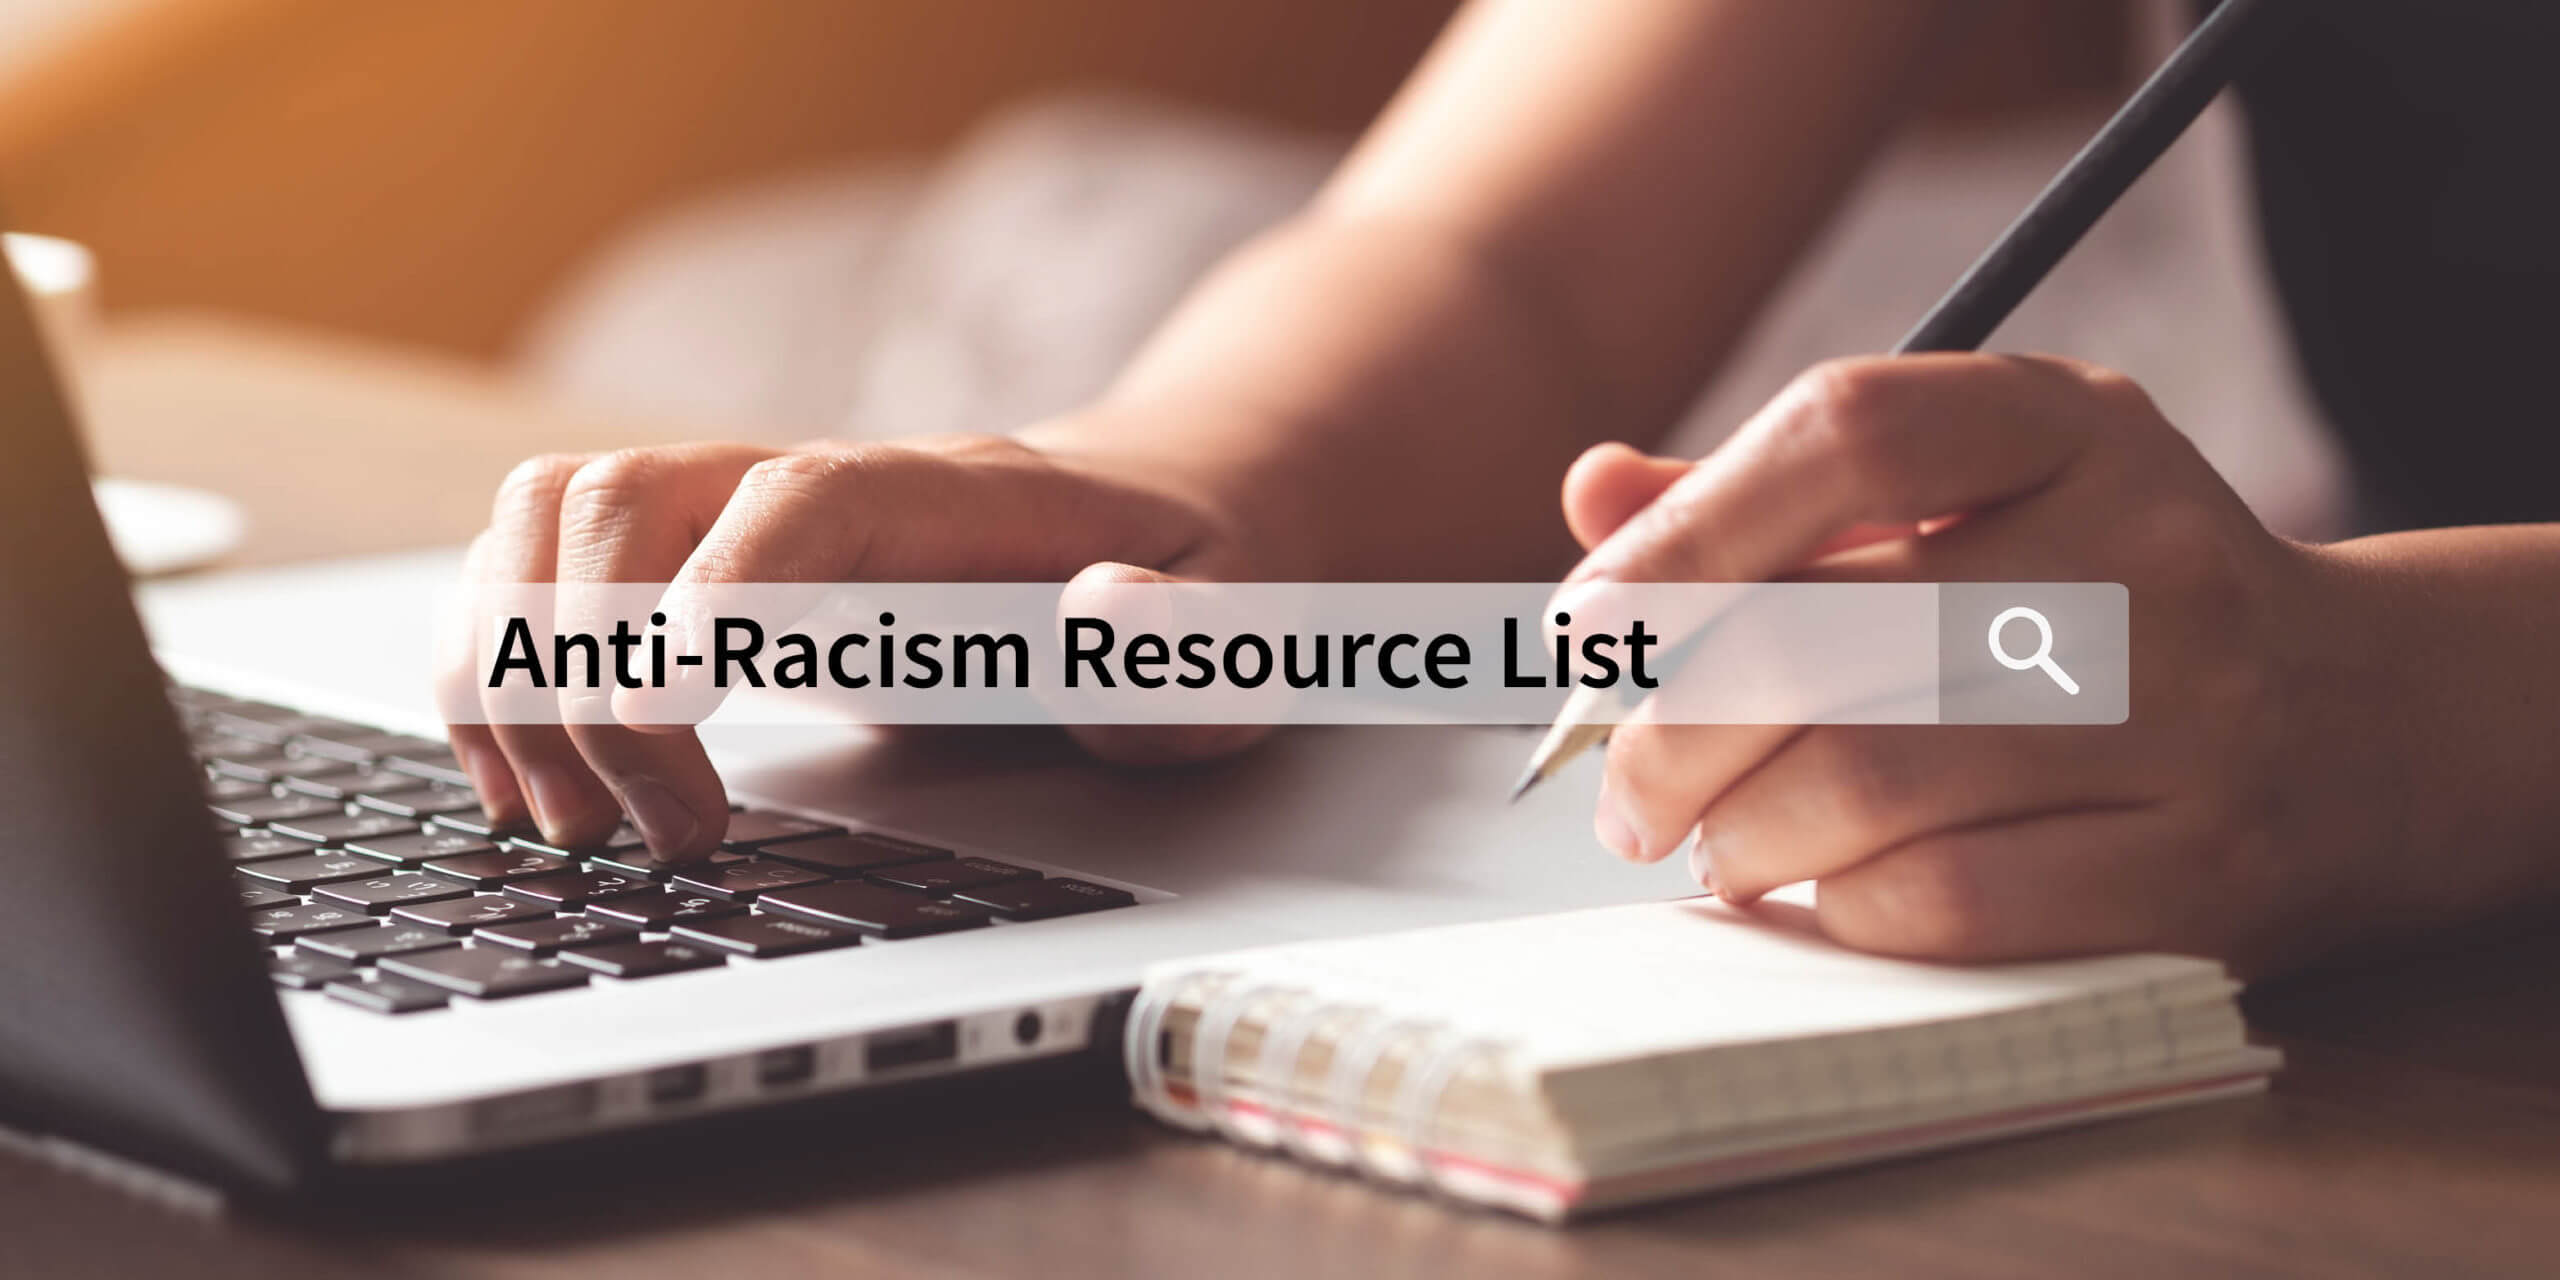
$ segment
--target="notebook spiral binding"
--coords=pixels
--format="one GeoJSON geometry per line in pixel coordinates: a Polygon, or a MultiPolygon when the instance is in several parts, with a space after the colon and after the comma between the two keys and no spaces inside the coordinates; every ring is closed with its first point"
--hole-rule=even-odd
{"type": "Polygon", "coordinates": [[[1433,1148],[1442,1098],[1472,1059],[1499,1059],[1499,1043],[1454,1035],[1439,1021],[1380,1017],[1368,1006],[1322,1001],[1306,988],[1283,984],[1242,982],[1233,972],[1211,971],[1144,988],[1133,1005],[1123,1035],[1125,1067],[1136,1105],[1169,1124],[1197,1133],[1215,1133],[1243,1145],[1277,1150],[1310,1162],[1353,1170],[1375,1180],[1460,1199],[1428,1154],[1433,1148]],[[1289,1001],[1288,1012],[1269,1026],[1255,1064],[1255,1077],[1277,1091],[1296,1078],[1297,1065],[1314,1027],[1332,1015],[1371,1015],[1336,1051],[1313,1125],[1276,1104],[1262,1109],[1263,1122],[1252,1120],[1253,1110],[1231,1104],[1225,1080],[1229,1042],[1237,1025],[1259,1005],[1289,1001]],[[1176,1096],[1164,1072],[1166,1018],[1176,1003],[1204,987],[1210,988],[1191,1039],[1191,1099],[1176,1096]],[[1425,1042],[1398,1085],[1391,1113],[1384,1126],[1372,1125],[1363,1107],[1378,1065],[1401,1039],[1425,1042]]]}

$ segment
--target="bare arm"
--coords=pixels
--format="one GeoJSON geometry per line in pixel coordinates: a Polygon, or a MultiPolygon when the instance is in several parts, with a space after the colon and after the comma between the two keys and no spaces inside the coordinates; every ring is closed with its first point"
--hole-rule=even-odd
{"type": "Polygon", "coordinates": [[[1179,457],[1258,538],[1291,547],[1300,572],[1327,578],[1462,577],[1553,572],[1571,549],[1551,511],[1555,481],[1578,450],[1604,439],[1654,439],[1710,373],[1870,153],[1962,3],[1840,0],[1484,0],[1468,9],[1310,210],[1218,271],[1163,330],[1101,410],[1035,430],[1029,438],[1062,449],[1179,457]]]}

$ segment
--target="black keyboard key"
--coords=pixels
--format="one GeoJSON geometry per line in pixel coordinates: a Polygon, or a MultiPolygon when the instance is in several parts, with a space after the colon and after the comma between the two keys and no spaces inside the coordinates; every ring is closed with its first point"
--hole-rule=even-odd
{"type": "Polygon", "coordinates": [[[340,812],[328,815],[269,822],[269,828],[283,834],[332,846],[368,838],[410,833],[419,829],[416,821],[384,813],[367,812],[349,813],[340,812]]]}
{"type": "Polygon", "coordinates": [[[370,735],[379,731],[372,727],[330,717],[313,715],[297,715],[268,721],[271,727],[289,731],[288,746],[301,739],[307,738],[332,740],[370,735]]]}
{"type": "Polygon", "coordinates": [[[726,963],[726,954],[702,945],[673,940],[622,943],[559,953],[561,960],[614,978],[635,979],[719,966],[726,963]]]}
{"type": "Polygon", "coordinates": [[[380,863],[343,852],[324,852],[289,858],[283,858],[240,864],[234,872],[250,881],[293,894],[307,893],[319,885],[380,875],[383,869],[380,863]]]}
{"type": "Polygon", "coordinates": [[[1038,871],[981,857],[972,857],[894,867],[870,873],[870,880],[938,896],[992,884],[1039,879],[1042,875],[1038,871]]]}
{"type": "Polygon", "coordinates": [[[986,907],[940,900],[905,890],[858,882],[839,882],[769,894],[759,901],[765,910],[857,929],[886,938],[906,938],[979,927],[988,924],[991,916],[986,907]]]}
{"type": "Polygon", "coordinates": [[[423,783],[419,788],[400,789],[372,788],[355,795],[355,803],[363,809],[417,819],[426,819],[452,814],[467,814],[480,809],[479,797],[467,787],[411,779],[423,783]]]}
{"type": "Polygon", "coordinates": [[[822,821],[769,811],[750,810],[732,813],[722,843],[725,848],[743,851],[770,844],[841,834],[845,828],[822,821]]]}
{"type": "Polygon", "coordinates": [[[211,762],[210,768],[218,775],[271,783],[297,777],[310,777],[351,773],[353,768],[345,762],[313,757],[272,754],[249,759],[217,759],[211,762]]]}
{"type": "Polygon", "coordinates": [[[332,958],[295,951],[272,957],[269,962],[270,976],[277,985],[293,989],[316,990],[331,982],[355,980],[359,977],[354,966],[332,958]]]}
{"type": "Polygon", "coordinates": [[[354,800],[369,793],[395,794],[422,789],[432,785],[422,779],[378,769],[359,769],[342,767],[341,771],[283,778],[281,783],[288,791],[341,801],[354,800]]]}
{"type": "Polygon", "coordinates": [[[234,864],[315,852],[319,846],[272,832],[259,831],[230,835],[225,841],[226,858],[234,864]]]}
{"type": "Polygon", "coordinates": [[[311,934],[347,929],[371,924],[373,919],[361,911],[339,905],[314,903],[260,909],[248,913],[252,928],[272,942],[285,942],[311,934]]]}
{"type": "Polygon", "coordinates": [[[459,786],[469,786],[470,778],[460,767],[456,758],[448,751],[403,752],[384,758],[381,762],[384,767],[437,781],[459,786]]]}
{"type": "Polygon", "coordinates": [[[497,847],[484,837],[465,832],[430,827],[417,832],[349,841],[347,851],[402,867],[414,868],[432,860],[495,851],[497,847]]]}
{"type": "Polygon", "coordinates": [[[680,865],[660,862],[643,847],[601,854],[591,854],[585,859],[590,867],[642,876],[662,882],[671,879],[677,872],[732,865],[748,861],[750,855],[718,849],[706,856],[680,865]]]}
{"type": "Polygon", "coordinates": [[[764,856],[828,871],[851,874],[892,866],[953,859],[951,850],[867,832],[793,842],[764,850],[764,856]]]}
{"type": "Polygon", "coordinates": [[[382,970],[429,983],[479,999],[498,999],[586,984],[590,977],[586,971],[562,965],[559,961],[538,958],[522,951],[496,947],[473,947],[384,958],[382,970]]]}
{"type": "Polygon", "coordinates": [[[635,828],[626,823],[618,827],[601,842],[575,848],[552,844],[538,834],[527,834],[510,837],[508,842],[511,846],[571,859],[584,859],[615,852],[639,849],[646,843],[635,828]]]}
{"type": "Polygon", "coordinates": [[[450,1002],[450,994],[441,988],[394,974],[382,974],[367,980],[333,982],[323,989],[331,997],[380,1013],[403,1014],[441,1008],[450,1002]]]}
{"type": "Polygon", "coordinates": [[[394,910],[393,918],[397,921],[438,928],[455,935],[466,935],[481,927],[547,918],[550,910],[522,900],[498,895],[478,895],[470,897],[401,907],[394,910]]]}
{"type": "Polygon", "coordinates": [[[209,730],[200,730],[189,737],[193,753],[209,765],[216,760],[253,758],[273,753],[276,749],[274,744],[229,735],[209,730]]]}
{"type": "Polygon", "coordinates": [[[239,884],[234,887],[243,908],[253,910],[283,906],[296,903],[298,899],[295,895],[284,893],[270,886],[254,884],[239,884]]]}
{"type": "Polygon", "coordinates": [[[681,893],[660,889],[655,892],[625,896],[595,903],[587,909],[587,915],[604,917],[653,931],[664,930],[679,922],[703,921],[744,913],[747,909],[745,904],[728,901],[709,894],[681,893]]]}
{"type": "Polygon", "coordinates": [[[479,835],[508,837],[532,833],[532,823],[523,820],[501,823],[493,819],[476,804],[470,808],[434,815],[433,821],[435,825],[479,835]]]}
{"type": "Polygon", "coordinates": [[[756,860],[694,869],[678,873],[670,886],[676,892],[698,890],[738,901],[751,901],[765,892],[825,883],[829,878],[826,874],[784,862],[765,860],[756,860]]]}
{"type": "Polygon", "coordinates": [[[574,864],[558,856],[517,849],[504,849],[445,858],[425,864],[425,871],[482,889],[496,890],[513,881],[573,870],[574,864]]]}
{"type": "Polygon", "coordinates": [[[256,799],[273,795],[270,784],[244,778],[223,776],[210,778],[206,785],[205,794],[208,801],[232,801],[256,799]]]}
{"type": "Polygon", "coordinates": [[[985,906],[1007,920],[1033,920],[1133,905],[1136,898],[1126,891],[1071,878],[1062,877],[1036,881],[1022,881],[983,886],[954,894],[955,900],[985,906]]]}
{"type": "Polygon", "coordinates": [[[854,945],[861,941],[858,933],[794,918],[768,915],[752,915],[680,924],[672,930],[675,939],[698,942],[754,958],[763,959],[854,945]]]}
{"type": "Polygon", "coordinates": [[[366,879],[344,881],[322,886],[312,893],[315,899],[348,905],[378,915],[400,906],[450,900],[468,895],[471,889],[457,883],[413,872],[390,871],[376,864],[376,875],[366,879]]]}
{"type": "Polygon", "coordinates": [[[474,936],[476,940],[546,955],[565,949],[623,943],[639,940],[639,931],[628,925],[596,917],[575,916],[523,922],[480,929],[474,936]]]}
{"type": "Polygon", "coordinates": [[[619,871],[591,870],[515,881],[506,886],[507,893],[556,909],[579,909],[591,903],[654,890],[658,886],[647,877],[619,871]]]}
{"type": "Polygon", "coordinates": [[[460,940],[441,931],[423,926],[386,921],[367,929],[354,929],[311,935],[297,941],[297,948],[355,964],[368,965],[384,956],[460,946],[460,940]]]}
{"type": "Polygon", "coordinates": [[[341,804],[317,797],[300,795],[277,796],[269,794],[235,800],[213,801],[210,806],[216,817],[241,827],[263,826],[275,821],[303,820],[342,812],[341,804]]]}
{"type": "MultiPolygon", "coordinates": [[[[242,714],[238,709],[228,708],[207,713],[201,727],[208,734],[259,744],[270,751],[280,747],[292,737],[292,730],[281,728],[265,720],[242,714]]],[[[284,712],[288,719],[294,713],[284,712]]]]}
{"type": "Polygon", "coordinates": [[[338,759],[361,765],[369,765],[382,756],[409,754],[432,756],[445,749],[441,744],[408,735],[378,732],[350,725],[345,732],[327,734],[307,733],[295,737],[288,744],[288,749],[297,753],[338,759]]]}

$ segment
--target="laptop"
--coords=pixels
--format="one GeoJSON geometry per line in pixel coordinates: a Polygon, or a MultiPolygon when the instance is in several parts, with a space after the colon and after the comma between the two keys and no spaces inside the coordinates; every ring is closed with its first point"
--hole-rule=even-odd
{"type": "Polygon", "coordinates": [[[1619,865],[1591,842],[1589,773],[1509,807],[1504,792],[1532,738],[1518,731],[1430,727],[1289,731],[1240,758],[1186,770],[1120,773],[1084,761],[1051,730],[980,732],[884,745],[843,724],[770,727],[707,737],[739,804],[719,861],[675,876],[633,857],[629,839],[573,850],[486,822],[441,741],[428,694],[428,620],[459,557],[432,553],[177,580],[135,592],[109,551],[73,422],[15,281],[0,282],[0,586],[0,800],[8,817],[8,885],[0,905],[0,1122],[21,1148],[164,1179],[194,1195],[290,1202],[355,1179],[927,1081],[1121,1053],[1116,1013],[1148,964],[1247,945],[1670,896],[1684,889],[1678,868],[1619,865]]]}

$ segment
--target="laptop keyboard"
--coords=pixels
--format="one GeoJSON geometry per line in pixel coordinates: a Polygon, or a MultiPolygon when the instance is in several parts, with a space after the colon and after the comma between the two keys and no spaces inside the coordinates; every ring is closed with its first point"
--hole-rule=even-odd
{"type": "Polygon", "coordinates": [[[1136,904],[1128,890],[791,813],[738,808],[719,852],[683,869],[656,866],[628,825],[590,849],[552,846],[531,830],[491,822],[444,743],[200,690],[171,689],[205,773],[207,802],[250,924],[270,946],[270,975],[281,988],[319,992],[374,1013],[404,1014],[665,975],[1106,910],[1136,904]]]}

